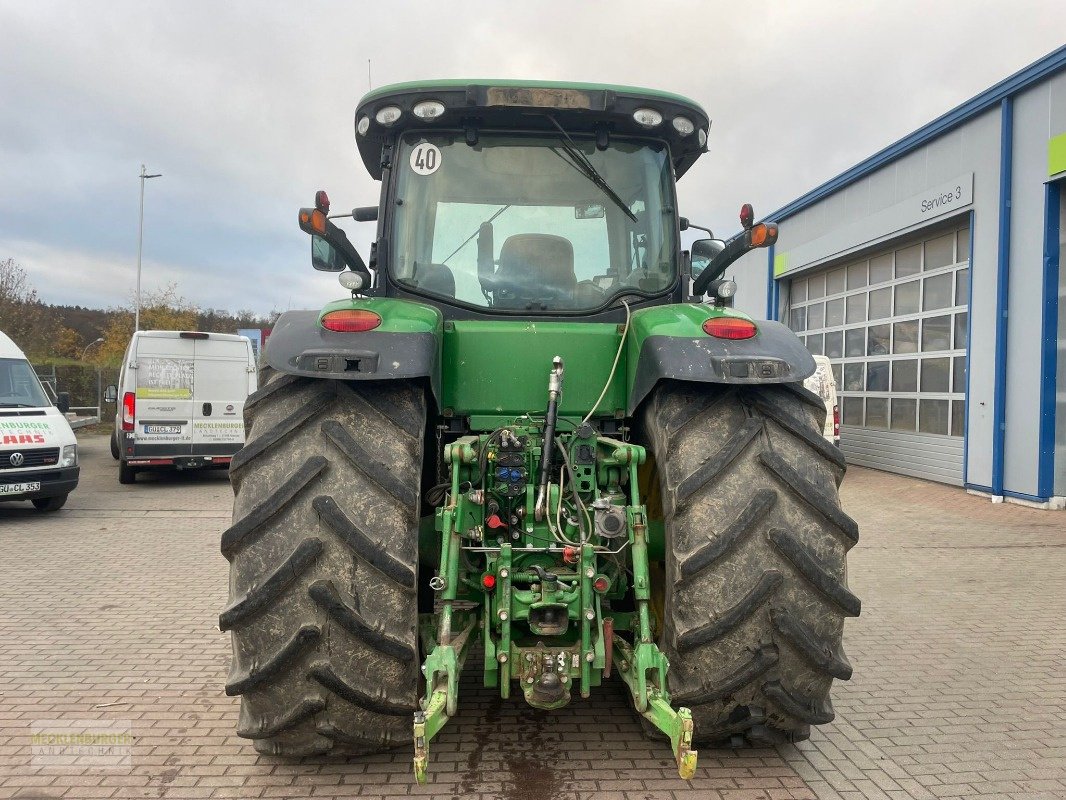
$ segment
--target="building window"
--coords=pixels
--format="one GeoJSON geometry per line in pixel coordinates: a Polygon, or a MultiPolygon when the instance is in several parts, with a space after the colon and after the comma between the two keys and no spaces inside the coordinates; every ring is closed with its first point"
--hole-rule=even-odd
{"type": "Polygon", "coordinates": [[[969,228],[963,227],[860,259],[791,282],[788,319],[793,330],[803,335],[810,352],[830,357],[841,400],[842,425],[942,436],[964,435],[969,277],[969,228]]]}

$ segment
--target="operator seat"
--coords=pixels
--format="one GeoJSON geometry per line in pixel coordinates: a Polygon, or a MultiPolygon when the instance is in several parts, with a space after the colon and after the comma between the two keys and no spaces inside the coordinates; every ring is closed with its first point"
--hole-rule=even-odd
{"type": "Polygon", "coordinates": [[[503,243],[500,254],[500,265],[496,275],[514,283],[529,285],[534,292],[538,288],[548,288],[561,297],[572,298],[577,284],[574,266],[573,246],[568,239],[555,234],[530,234],[510,235],[503,243]]]}
{"type": "Polygon", "coordinates": [[[422,290],[436,294],[454,298],[456,291],[454,274],[450,268],[445,265],[433,263],[420,264],[416,262],[412,278],[415,285],[422,290]]]}

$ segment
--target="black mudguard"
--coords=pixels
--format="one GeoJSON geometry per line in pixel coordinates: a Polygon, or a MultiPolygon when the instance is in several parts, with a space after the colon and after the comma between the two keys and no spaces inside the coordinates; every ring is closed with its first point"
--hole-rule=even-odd
{"type": "Polygon", "coordinates": [[[264,362],[270,367],[283,373],[324,379],[349,380],[381,380],[426,379],[439,408],[440,400],[440,338],[431,332],[405,332],[371,331],[356,333],[340,333],[324,329],[318,322],[320,312],[312,310],[285,312],[276,322],[263,355],[264,362]]]}
{"type": "Polygon", "coordinates": [[[628,414],[632,415],[661,379],[723,384],[763,384],[800,382],[814,373],[816,365],[812,356],[793,332],[780,322],[758,321],[758,336],[743,340],[730,340],[704,336],[692,338],[662,335],[648,335],[641,344],[630,392],[628,414]]]}

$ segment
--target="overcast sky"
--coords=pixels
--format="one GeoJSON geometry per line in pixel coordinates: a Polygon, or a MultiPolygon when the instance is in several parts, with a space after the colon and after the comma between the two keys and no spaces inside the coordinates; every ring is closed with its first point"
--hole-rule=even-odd
{"type": "MultiPolygon", "coordinates": [[[[310,269],[307,239],[296,226],[296,208],[313,203],[314,190],[326,187],[336,209],[377,203],[378,187],[364,172],[354,145],[353,116],[357,101],[368,89],[367,60],[371,59],[373,85],[428,78],[495,77],[636,84],[678,92],[701,102],[713,119],[708,152],[679,184],[682,213],[725,234],[737,230],[736,210],[743,201],[754,202],[757,214],[771,211],[1063,44],[1063,0],[964,1],[678,2],[333,2],[0,2],[0,260],[12,257],[26,268],[45,302],[110,307],[129,300],[135,277],[139,164],[164,175],[146,184],[144,278],[146,289],[176,281],[180,294],[203,307],[267,311],[309,307],[344,294],[333,276],[310,269]]],[[[347,229],[365,255],[374,224],[349,223],[347,229]]]]}

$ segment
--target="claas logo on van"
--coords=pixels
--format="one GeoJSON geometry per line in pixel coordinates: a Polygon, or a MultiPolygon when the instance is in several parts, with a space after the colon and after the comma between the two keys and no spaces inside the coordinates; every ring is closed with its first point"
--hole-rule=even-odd
{"type": "Polygon", "coordinates": [[[46,440],[44,436],[40,434],[4,434],[2,438],[2,444],[6,445],[11,444],[44,444],[46,440]]]}

